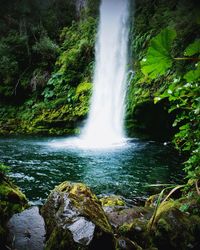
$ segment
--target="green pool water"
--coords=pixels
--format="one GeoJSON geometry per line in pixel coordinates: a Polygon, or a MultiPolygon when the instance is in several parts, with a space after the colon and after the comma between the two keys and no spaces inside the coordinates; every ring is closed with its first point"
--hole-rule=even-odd
{"type": "Polygon", "coordinates": [[[53,147],[51,143],[58,142],[61,146],[67,138],[27,138],[18,137],[14,138],[0,138],[0,161],[5,164],[11,166],[10,176],[15,182],[25,193],[31,202],[35,204],[42,204],[49,193],[56,185],[66,180],[77,182],[84,182],[97,194],[114,194],[121,195],[128,199],[134,199],[138,197],[145,198],[149,193],[149,189],[145,185],[159,183],[173,183],[180,182],[182,178],[182,173],[180,169],[180,160],[171,147],[159,143],[134,139],[130,140],[125,144],[118,147],[103,149],[83,149],[75,147],[53,147]]]}

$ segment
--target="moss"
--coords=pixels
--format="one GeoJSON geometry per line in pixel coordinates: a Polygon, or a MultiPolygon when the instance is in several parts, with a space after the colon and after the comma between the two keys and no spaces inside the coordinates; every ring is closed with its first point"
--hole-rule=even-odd
{"type": "Polygon", "coordinates": [[[18,108],[14,106],[6,109],[5,110],[4,106],[0,106],[0,134],[45,134],[43,135],[77,134],[78,127],[80,122],[85,118],[88,112],[89,108],[89,99],[91,92],[91,83],[83,82],[78,85],[72,96],[72,100],[68,101],[66,96],[61,98],[59,97],[54,100],[49,100],[49,103],[34,101],[31,106],[26,103],[18,108]]]}
{"type": "Polygon", "coordinates": [[[20,191],[18,187],[13,184],[5,175],[1,173],[0,184],[0,212],[1,216],[0,225],[0,245],[3,245],[4,243],[6,232],[6,226],[7,222],[12,215],[16,213],[18,213],[22,211],[29,206],[26,198],[24,194],[20,191]]]}
{"type": "Polygon", "coordinates": [[[154,195],[151,195],[150,198],[149,196],[145,203],[145,207],[150,207],[154,208],[156,206],[158,197],[158,194],[154,195]]]}
{"type": "MultiPolygon", "coordinates": [[[[60,230],[57,228],[55,228],[51,234],[51,236],[47,242],[46,242],[45,246],[45,250],[65,250],[66,248],[66,238],[68,242],[68,249],[72,250],[76,250],[77,249],[74,245],[73,239],[71,235],[67,230],[63,231],[64,230],[60,230]]],[[[81,250],[81,246],[79,246],[79,249],[81,250]]],[[[82,249],[84,249],[83,247],[82,249]]]]}
{"type": "Polygon", "coordinates": [[[180,210],[182,199],[174,201],[172,200],[164,202],[159,206],[154,219],[152,217],[147,226],[154,243],[159,249],[182,249],[186,249],[190,245],[194,247],[199,244],[200,226],[199,228],[200,217],[196,215],[191,215],[188,213],[181,212],[180,210]]]}
{"type": "Polygon", "coordinates": [[[132,223],[128,224],[129,223],[125,223],[119,228],[119,231],[122,235],[126,235],[130,230],[132,226],[132,223]]]}
{"type": "Polygon", "coordinates": [[[15,204],[15,203],[20,204],[23,206],[24,205],[27,203],[27,200],[24,194],[20,191],[18,187],[13,184],[8,178],[4,176],[3,180],[1,180],[0,185],[0,192],[1,202],[5,201],[8,202],[15,204]]]}
{"type": "Polygon", "coordinates": [[[113,196],[109,196],[101,198],[100,201],[102,205],[103,206],[107,207],[108,206],[112,207],[117,206],[124,206],[126,205],[125,202],[120,196],[112,195],[113,196]]]}
{"type": "Polygon", "coordinates": [[[146,249],[147,247],[151,246],[151,240],[147,230],[147,221],[142,219],[134,219],[132,223],[128,224],[126,223],[119,228],[119,233],[124,236],[130,239],[135,242],[142,247],[146,249]]]}
{"type": "Polygon", "coordinates": [[[171,200],[163,202],[158,208],[156,212],[151,219],[144,220],[144,218],[139,218],[135,219],[130,223],[126,223],[119,227],[118,234],[122,235],[130,239],[135,242],[143,248],[150,249],[155,247],[161,250],[166,249],[177,250],[175,249],[185,250],[190,248],[193,249],[198,249],[200,242],[200,218],[199,213],[194,212],[198,210],[197,195],[193,195],[189,198],[183,197],[177,200],[171,200]],[[187,204],[187,211],[180,211],[181,206],[187,204]],[[195,196],[196,198],[196,203],[195,200],[195,196]]]}
{"type": "MultiPolygon", "coordinates": [[[[61,103],[57,103],[57,101],[60,101],[60,98],[51,101],[47,104],[41,105],[43,103],[35,103],[30,107],[25,104],[18,109],[14,107],[16,109],[10,109],[2,111],[3,115],[5,113],[6,117],[2,116],[0,120],[0,134],[44,134],[49,135],[68,134],[73,134],[77,132],[77,128],[79,124],[86,116],[88,112],[89,108],[89,100],[91,84],[89,83],[81,83],[80,86],[78,85],[76,93],[73,96],[73,101],[69,102],[63,101],[63,97],[61,103]],[[12,119],[13,115],[17,118],[12,119]],[[11,117],[11,119],[7,118],[11,117]]],[[[64,100],[68,100],[66,96],[64,100]]],[[[0,115],[1,113],[1,106],[0,108],[0,115]]]]}
{"type": "Polygon", "coordinates": [[[158,221],[162,214],[167,212],[172,208],[177,208],[181,205],[177,203],[179,202],[175,202],[174,200],[169,200],[171,201],[167,201],[160,204],[162,205],[158,206],[159,207],[154,209],[156,209],[155,213],[157,214],[153,215],[148,224],[148,226],[149,228],[158,221]]]}

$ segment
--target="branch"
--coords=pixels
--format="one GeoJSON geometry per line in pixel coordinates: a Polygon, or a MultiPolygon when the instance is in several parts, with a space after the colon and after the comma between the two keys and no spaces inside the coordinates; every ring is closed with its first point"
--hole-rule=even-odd
{"type": "Polygon", "coordinates": [[[200,191],[198,185],[198,180],[196,180],[195,183],[196,190],[198,195],[200,196],[200,191]]]}
{"type": "Polygon", "coordinates": [[[15,86],[13,93],[16,97],[17,88],[19,84],[22,77],[30,67],[31,66],[27,67],[24,71],[20,76],[18,80],[16,85],[15,86]]]}
{"type": "Polygon", "coordinates": [[[198,61],[196,62],[200,61],[200,58],[195,58],[181,57],[183,58],[179,57],[181,58],[178,57],[173,59],[179,61],[185,60],[198,61]]]}

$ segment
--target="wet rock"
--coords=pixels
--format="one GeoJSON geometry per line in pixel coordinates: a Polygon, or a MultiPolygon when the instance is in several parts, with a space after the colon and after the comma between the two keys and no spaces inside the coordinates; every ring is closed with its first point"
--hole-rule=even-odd
{"type": "Polygon", "coordinates": [[[78,243],[86,245],[89,245],[93,237],[95,228],[95,225],[91,222],[87,220],[83,217],[79,217],[72,225],[68,226],[68,228],[72,234],[73,236],[73,240],[78,243]]]}
{"type": "Polygon", "coordinates": [[[115,249],[115,243],[111,225],[110,225],[97,197],[83,184],[79,183],[76,184],[68,182],[64,182],[52,191],[41,211],[46,223],[47,231],[47,240],[45,249],[57,250],[71,249],[69,250],[78,249],[94,249],[96,250],[101,249],[110,250],[115,249]]]}
{"type": "Polygon", "coordinates": [[[38,207],[33,207],[31,208],[26,210],[20,213],[13,215],[11,219],[9,220],[8,224],[9,234],[8,245],[9,245],[11,249],[20,250],[43,250],[44,248],[45,234],[45,228],[44,221],[40,214],[39,215],[39,211],[38,207]]]}

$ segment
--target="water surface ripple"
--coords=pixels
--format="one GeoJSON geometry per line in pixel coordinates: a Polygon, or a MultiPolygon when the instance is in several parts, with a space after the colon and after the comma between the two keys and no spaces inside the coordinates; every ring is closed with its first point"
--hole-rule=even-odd
{"type": "Polygon", "coordinates": [[[27,196],[34,204],[38,204],[42,203],[54,186],[66,180],[77,182],[83,182],[90,186],[96,194],[110,194],[114,193],[131,199],[138,196],[145,197],[148,195],[148,191],[145,187],[146,184],[177,182],[181,179],[181,172],[179,168],[179,160],[171,148],[162,144],[154,142],[147,142],[136,139],[131,140],[127,144],[120,147],[98,150],[94,150],[75,148],[53,147],[49,146],[52,141],[62,142],[63,138],[0,138],[0,156],[1,162],[12,167],[10,175],[17,185],[24,191],[27,196]]]}

